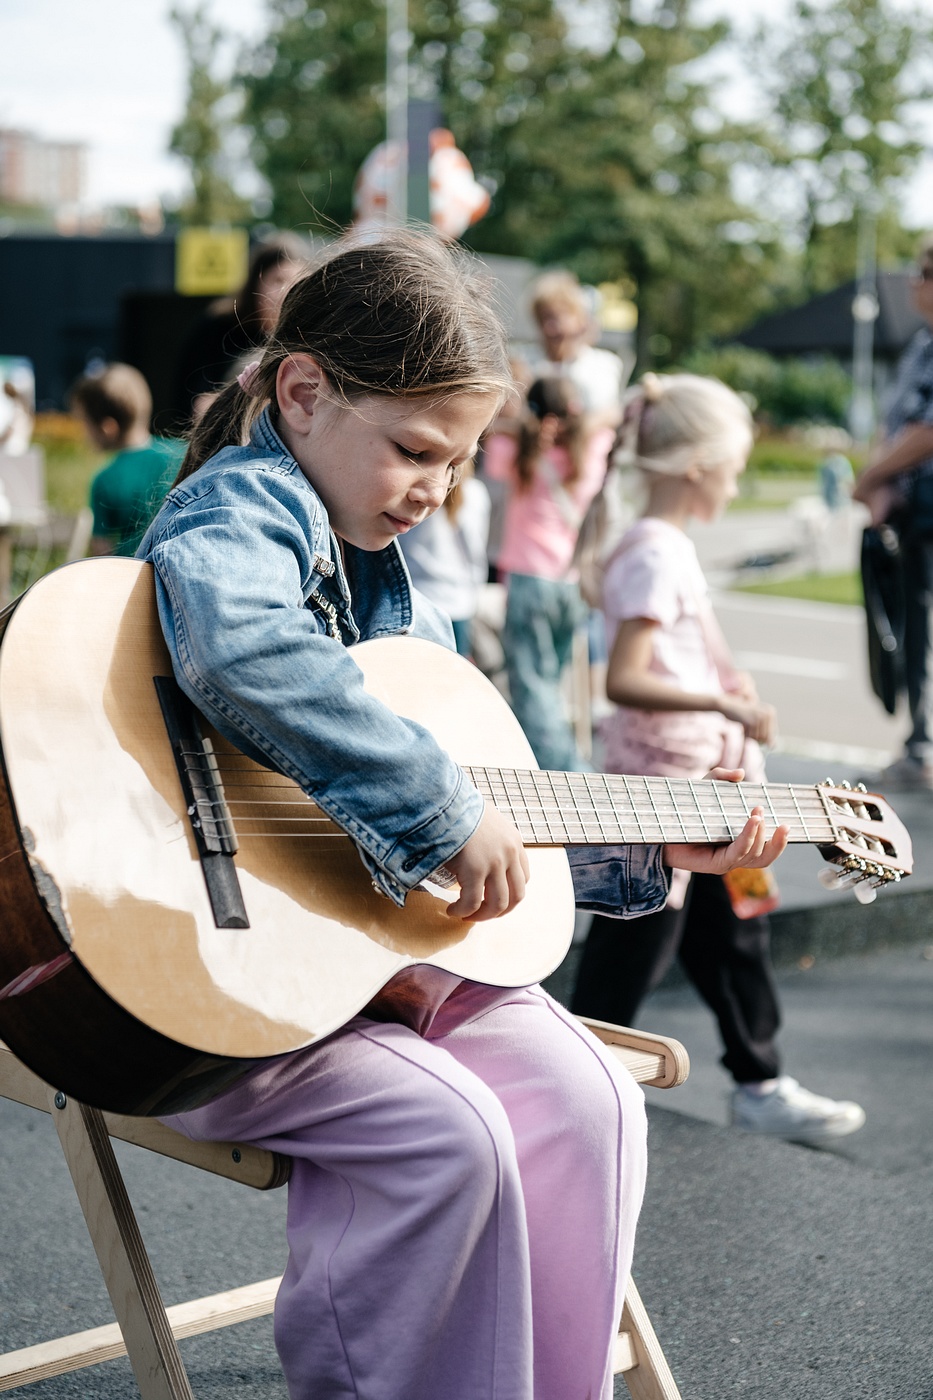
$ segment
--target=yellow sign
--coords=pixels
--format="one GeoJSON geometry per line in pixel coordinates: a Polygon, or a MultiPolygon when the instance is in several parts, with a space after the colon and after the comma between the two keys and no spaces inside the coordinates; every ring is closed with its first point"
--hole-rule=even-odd
{"type": "Polygon", "coordinates": [[[638,317],[637,307],[630,297],[635,287],[627,279],[621,282],[600,284],[598,288],[601,300],[598,316],[600,324],[606,330],[621,332],[630,332],[636,328],[638,317]]]}
{"type": "Polygon", "coordinates": [[[180,231],[176,240],[175,284],[177,292],[183,295],[224,295],[238,290],[245,280],[248,266],[249,240],[246,230],[231,228],[190,227],[180,231]]]}

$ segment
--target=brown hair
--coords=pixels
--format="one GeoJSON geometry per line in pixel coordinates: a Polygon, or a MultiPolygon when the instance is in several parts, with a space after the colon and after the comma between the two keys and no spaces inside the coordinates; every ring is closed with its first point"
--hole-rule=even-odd
{"type": "Polygon", "coordinates": [[[119,427],[119,441],[123,441],[134,427],[143,426],[148,429],[152,413],[152,397],[146,380],[138,369],[115,361],[97,372],[86,374],[77,380],[69,395],[70,405],[82,413],[92,425],[99,426],[107,418],[113,419],[119,427]]]}
{"type": "Polygon", "coordinates": [[[504,331],[493,308],[489,280],[479,275],[472,258],[428,233],[397,230],[374,243],[342,238],[320,263],[288,289],[278,321],[245,388],[235,381],[223,390],[195,427],[177,480],[184,479],[225,446],[242,444],[268,401],[276,412],[275,389],[279,366],[291,354],[310,353],[322,369],[333,394],[348,406],[363,396],[424,397],[464,392],[495,395],[501,403],[511,384],[504,331]]]}
{"type": "Polygon", "coordinates": [[[260,299],[261,283],[266,272],[285,263],[293,263],[300,266],[309,264],[312,257],[311,245],[299,235],[288,231],[281,231],[265,239],[251,252],[246,280],[235,296],[222,298],[212,304],[209,310],[210,315],[236,314],[237,321],[250,335],[257,344],[264,336],[260,299]]]}
{"type": "Polygon", "coordinates": [[[578,480],[582,471],[586,433],[586,423],[579,405],[579,394],[572,382],[566,379],[552,377],[536,379],[528,389],[526,399],[528,412],[524,415],[519,433],[518,451],[515,465],[520,491],[527,490],[534,481],[541,452],[540,440],[542,419],[552,414],[560,420],[560,427],[554,443],[567,452],[570,462],[570,471],[563,484],[570,485],[578,480]]]}

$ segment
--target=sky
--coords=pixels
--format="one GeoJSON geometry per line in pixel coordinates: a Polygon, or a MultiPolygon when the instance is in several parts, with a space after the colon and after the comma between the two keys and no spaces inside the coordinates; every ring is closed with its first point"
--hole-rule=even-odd
{"type": "MultiPolygon", "coordinates": [[[[89,205],[148,204],[166,196],[175,201],[186,191],[185,166],[166,152],[170,134],[184,107],[185,75],[180,40],[169,19],[173,0],[0,0],[0,125],[25,129],[43,138],[85,141],[89,148],[89,205]]],[[[216,20],[245,43],[263,33],[264,0],[211,0],[216,20]]],[[[913,181],[905,211],[907,225],[933,227],[933,154],[913,181]]],[[[741,14],[746,18],[773,16],[784,0],[743,0],[741,14]]],[[[729,103],[739,109],[751,99],[752,85],[737,72],[730,81],[729,103]]],[[[737,12],[732,0],[702,0],[702,15],[737,12]]],[[[931,108],[930,141],[933,149],[933,112],[931,108]]]]}

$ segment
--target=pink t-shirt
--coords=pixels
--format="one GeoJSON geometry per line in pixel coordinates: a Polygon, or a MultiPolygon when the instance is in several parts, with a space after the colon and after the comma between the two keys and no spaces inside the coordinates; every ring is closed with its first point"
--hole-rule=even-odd
{"type": "MultiPolygon", "coordinates": [[[[652,654],[649,669],[680,689],[701,694],[718,694],[725,688],[710,648],[710,634],[715,626],[706,583],[692,542],[678,527],[656,518],[643,518],[626,533],[604,570],[604,605],[610,649],[621,621],[643,617],[658,624],[652,634],[652,654]]],[[[654,711],[621,706],[604,721],[605,766],[608,771],[661,776],[699,778],[724,760],[727,748],[741,753],[742,728],[715,711],[654,711]]]]}
{"type": "Polygon", "coordinates": [[[497,434],[487,440],[484,447],[483,474],[491,480],[506,482],[511,488],[506,510],[502,541],[497,560],[500,570],[506,573],[518,573],[551,580],[563,580],[574,577],[569,571],[581,520],[603,482],[614,433],[608,428],[595,431],[586,444],[579,479],[563,488],[562,501],[554,487],[565,482],[570,472],[570,461],[565,449],[554,447],[544,454],[546,461],[538,466],[532,483],[524,490],[518,490],[515,463],[518,447],[511,435],[497,434]]]}

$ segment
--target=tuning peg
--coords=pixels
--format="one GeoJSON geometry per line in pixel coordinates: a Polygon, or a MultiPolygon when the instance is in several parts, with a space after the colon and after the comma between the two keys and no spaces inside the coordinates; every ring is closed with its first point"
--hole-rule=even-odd
{"type": "Polygon", "coordinates": [[[832,778],[830,777],[826,777],[817,784],[817,786],[823,786],[832,787],[836,786],[832,778]]]}
{"type": "Polygon", "coordinates": [[[855,785],[855,791],[865,794],[868,790],[865,784],[860,782],[855,785]]]}
{"type": "Polygon", "coordinates": [[[856,885],[854,891],[855,897],[861,904],[865,905],[869,904],[875,900],[877,896],[877,891],[871,883],[863,882],[856,885]]]}
{"type": "Polygon", "coordinates": [[[848,790],[852,790],[852,786],[850,782],[846,780],[842,780],[838,785],[841,789],[848,790]]]}

